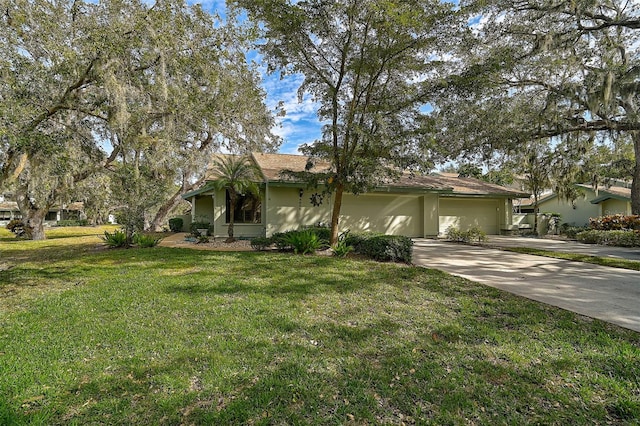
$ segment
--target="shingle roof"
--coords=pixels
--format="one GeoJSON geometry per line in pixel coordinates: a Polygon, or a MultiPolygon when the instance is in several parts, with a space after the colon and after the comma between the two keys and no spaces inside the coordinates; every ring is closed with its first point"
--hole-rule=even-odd
{"type": "MultiPolygon", "coordinates": [[[[480,195],[495,195],[511,197],[525,197],[529,195],[525,193],[471,178],[463,178],[450,174],[421,175],[408,173],[404,173],[397,181],[391,181],[378,189],[385,190],[402,189],[416,191],[434,191],[473,196],[480,195]]],[[[252,153],[251,157],[261,171],[267,182],[294,182],[293,179],[282,176],[281,172],[286,169],[295,172],[305,171],[308,161],[308,157],[300,155],[284,154],[252,153]]],[[[329,171],[330,165],[326,162],[321,162],[314,165],[313,171],[329,171]]],[[[217,178],[209,169],[206,180],[211,181],[217,178]]],[[[203,186],[199,189],[188,194],[189,196],[196,195],[207,187],[203,186]]],[[[217,156],[226,154],[217,154],[217,156]]]]}
{"type": "MultiPolygon", "coordinates": [[[[468,195],[501,195],[517,197],[529,195],[517,191],[471,178],[461,178],[451,174],[423,175],[404,173],[397,181],[389,182],[384,188],[401,188],[431,190],[449,192],[468,195]]],[[[298,172],[304,171],[308,161],[308,157],[299,155],[254,153],[252,156],[268,181],[284,181],[279,172],[285,169],[298,172]]],[[[326,171],[330,167],[327,162],[315,164],[314,170],[326,171]]]]}
{"type": "Polygon", "coordinates": [[[629,201],[631,198],[631,189],[622,187],[610,187],[605,189],[601,189],[598,191],[598,195],[595,199],[591,200],[591,204],[597,204],[601,202],[612,198],[625,201],[629,201]]]}

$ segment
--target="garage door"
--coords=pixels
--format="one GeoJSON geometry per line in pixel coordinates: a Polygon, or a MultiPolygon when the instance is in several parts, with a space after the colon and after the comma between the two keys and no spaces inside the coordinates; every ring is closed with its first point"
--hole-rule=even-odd
{"type": "Polygon", "coordinates": [[[488,234],[498,234],[498,200],[492,200],[454,198],[440,198],[439,207],[439,233],[444,234],[449,226],[453,226],[461,230],[465,230],[475,226],[480,228],[488,234]]]}

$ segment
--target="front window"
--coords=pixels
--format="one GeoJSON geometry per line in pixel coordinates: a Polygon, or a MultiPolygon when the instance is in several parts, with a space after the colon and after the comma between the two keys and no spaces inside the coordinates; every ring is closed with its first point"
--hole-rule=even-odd
{"type": "MultiPolygon", "coordinates": [[[[237,197],[236,204],[234,211],[234,223],[261,223],[261,201],[260,197],[247,194],[248,195],[240,195],[237,197]]],[[[226,195],[226,217],[225,215],[226,224],[230,222],[231,205],[230,200],[229,193],[227,190],[226,195]]]]}

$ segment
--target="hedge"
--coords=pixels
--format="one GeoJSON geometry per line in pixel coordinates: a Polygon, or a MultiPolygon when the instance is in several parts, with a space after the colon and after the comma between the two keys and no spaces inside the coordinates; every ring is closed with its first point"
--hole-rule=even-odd
{"type": "Polygon", "coordinates": [[[625,247],[640,247],[640,231],[626,231],[616,230],[612,231],[596,230],[592,229],[578,233],[576,237],[579,242],[590,244],[595,244],[625,247]]]}

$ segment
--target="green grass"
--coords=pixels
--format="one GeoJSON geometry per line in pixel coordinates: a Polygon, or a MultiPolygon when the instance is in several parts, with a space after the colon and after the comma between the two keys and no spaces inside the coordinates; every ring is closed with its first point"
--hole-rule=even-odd
{"type": "Polygon", "coordinates": [[[362,260],[257,252],[233,253],[164,248],[105,250],[97,237],[81,236],[34,242],[0,242],[0,424],[413,424],[637,424],[640,420],[640,334],[517,297],[436,271],[362,260]]]}
{"type": "Polygon", "coordinates": [[[594,256],[574,253],[560,252],[531,248],[516,247],[512,248],[503,248],[503,250],[525,254],[529,254],[541,256],[568,260],[572,261],[588,263],[604,266],[640,271],[640,262],[621,258],[603,257],[594,256]]]}

